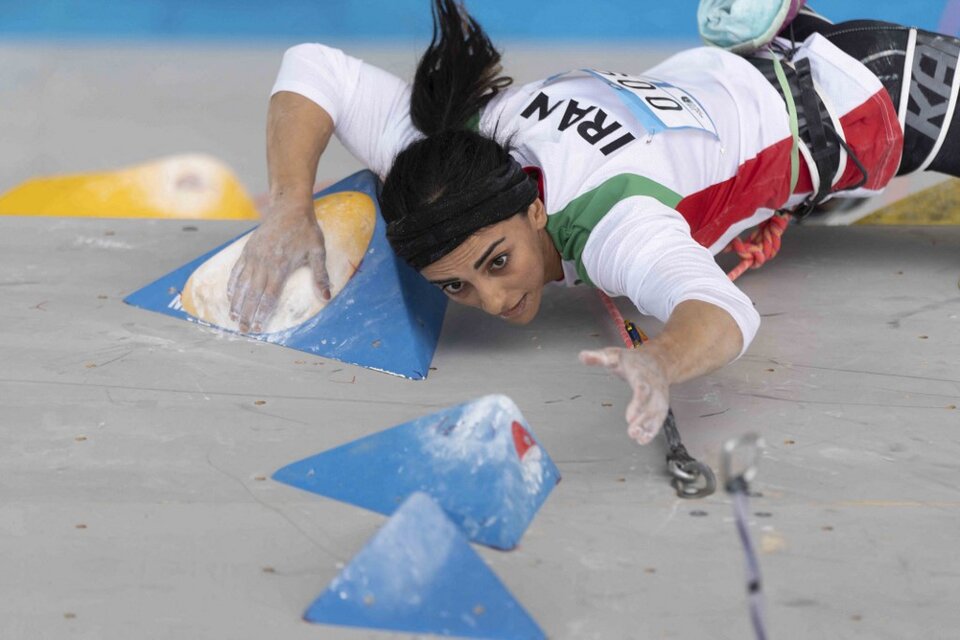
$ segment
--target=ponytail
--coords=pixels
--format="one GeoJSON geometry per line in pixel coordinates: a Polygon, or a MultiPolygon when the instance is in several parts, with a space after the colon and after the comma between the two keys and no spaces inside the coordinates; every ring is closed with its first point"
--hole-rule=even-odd
{"type": "Polygon", "coordinates": [[[412,122],[425,136],[411,144],[398,154],[385,178],[380,195],[381,212],[387,225],[386,235],[397,255],[418,270],[450,253],[476,231],[526,211],[537,196],[537,185],[511,156],[506,146],[478,132],[471,124],[490,100],[513,81],[501,74],[500,55],[478,23],[453,0],[433,0],[434,31],[431,43],[418,64],[411,95],[410,113],[412,122]]]}
{"type": "Polygon", "coordinates": [[[512,78],[501,75],[500,55],[480,25],[454,0],[433,0],[433,34],[431,42],[418,63],[411,94],[410,113],[413,124],[427,137],[443,131],[466,128],[488,102],[512,82],[512,78]]]}

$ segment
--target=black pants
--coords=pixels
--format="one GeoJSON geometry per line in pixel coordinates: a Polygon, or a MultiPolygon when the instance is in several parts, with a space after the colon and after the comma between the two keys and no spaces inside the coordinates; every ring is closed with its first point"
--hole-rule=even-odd
{"type": "Polygon", "coordinates": [[[898,175],[910,173],[922,167],[933,152],[945,127],[947,132],[926,169],[960,177],[960,108],[956,108],[946,122],[951,92],[960,80],[958,76],[958,59],[960,55],[960,39],[917,29],[914,56],[907,70],[907,53],[911,29],[897,24],[867,20],[850,21],[834,25],[815,16],[801,14],[782,35],[801,41],[814,32],[820,33],[847,54],[859,60],[878,77],[890,95],[896,110],[900,111],[903,100],[907,100],[904,128],[904,150],[898,175]],[[909,72],[909,87],[904,87],[904,79],[909,72]]]}

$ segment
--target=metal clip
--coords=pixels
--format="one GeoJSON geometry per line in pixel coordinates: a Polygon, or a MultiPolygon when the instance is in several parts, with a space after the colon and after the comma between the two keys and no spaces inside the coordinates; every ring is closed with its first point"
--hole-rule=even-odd
{"type": "Polygon", "coordinates": [[[741,490],[746,493],[749,483],[756,477],[758,464],[764,444],[763,440],[755,433],[749,433],[724,442],[721,458],[721,471],[727,493],[733,493],[741,490]]]}
{"type": "Polygon", "coordinates": [[[643,331],[632,322],[626,319],[624,322],[625,329],[632,343],[634,348],[641,346],[643,342],[647,341],[649,338],[643,331]]]}
{"type": "Polygon", "coordinates": [[[711,468],[692,457],[683,445],[672,409],[668,413],[662,428],[662,432],[667,443],[668,452],[666,456],[666,460],[668,471],[672,477],[671,482],[677,493],[678,497],[688,499],[704,498],[715,492],[716,486],[716,478],[711,468]]]}
{"type": "Polygon", "coordinates": [[[675,459],[668,459],[667,466],[672,477],[671,484],[675,489],[678,497],[688,499],[696,499],[706,497],[714,493],[716,488],[716,479],[715,475],[710,467],[694,459],[683,461],[675,459]]]}

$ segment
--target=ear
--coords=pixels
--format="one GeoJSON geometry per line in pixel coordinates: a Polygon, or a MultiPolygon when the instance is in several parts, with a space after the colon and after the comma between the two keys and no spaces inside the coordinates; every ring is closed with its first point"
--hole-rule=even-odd
{"type": "Polygon", "coordinates": [[[539,230],[545,228],[547,220],[547,215],[544,204],[541,198],[537,197],[527,210],[527,217],[534,229],[539,230]]]}

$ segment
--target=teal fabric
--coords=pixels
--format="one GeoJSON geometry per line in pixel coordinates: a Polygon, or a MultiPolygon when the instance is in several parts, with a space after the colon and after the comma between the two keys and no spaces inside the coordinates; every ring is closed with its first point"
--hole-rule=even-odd
{"type": "Polygon", "coordinates": [[[748,53],[762,47],[773,39],[785,23],[791,11],[791,4],[800,4],[789,0],[701,0],[697,14],[699,30],[705,43],[739,53],[748,53]]]}

